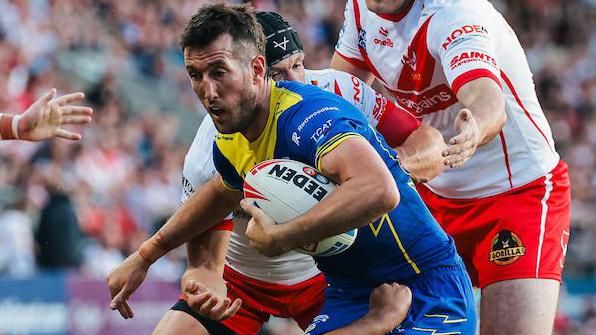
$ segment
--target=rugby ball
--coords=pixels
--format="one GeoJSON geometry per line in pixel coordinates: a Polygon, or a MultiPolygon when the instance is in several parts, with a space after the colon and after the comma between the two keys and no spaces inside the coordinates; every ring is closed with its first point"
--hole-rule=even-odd
{"type": "MultiPolygon", "coordinates": [[[[261,209],[278,224],[283,224],[305,213],[334,191],[337,186],[314,168],[300,162],[286,159],[274,159],[262,162],[254,166],[252,170],[245,176],[243,189],[245,199],[261,209]]],[[[330,256],[338,254],[348,249],[353,243],[357,236],[357,228],[349,231],[297,249],[296,252],[317,256],[330,256]]]]}

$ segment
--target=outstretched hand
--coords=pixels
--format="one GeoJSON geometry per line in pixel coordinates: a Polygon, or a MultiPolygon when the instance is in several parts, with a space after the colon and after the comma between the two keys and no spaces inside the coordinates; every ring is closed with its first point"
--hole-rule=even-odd
{"type": "Polygon", "coordinates": [[[463,165],[474,153],[480,141],[480,132],[477,123],[469,109],[463,108],[459,112],[455,120],[454,125],[456,131],[456,135],[450,139],[446,148],[441,155],[444,157],[444,165],[453,168],[463,165]]]}
{"type": "Polygon", "coordinates": [[[217,321],[224,320],[233,316],[234,316],[241,306],[242,300],[238,298],[233,301],[226,296],[227,290],[223,279],[221,279],[221,283],[216,283],[215,286],[218,286],[214,289],[210,289],[197,280],[192,279],[188,279],[183,281],[183,288],[185,300],[190,307],[197,313],[210,319],[217,321]]]}
{"type": "Polygon", "coordinates": [[[56,97],[56,90],[52,89],[34,102],[23,114],[19,116],[18,127],[18,138],[23,140],[36,141],[44,140],[52,137],[56,137],[71,140],[77,140],[81,139],[81,134],[69,131],[60,127],[64,125],[70,125],[85,124],[91,122],[91,115],[94,111],[89,107],[72,105],[81,102],[84,98],[84,93],[80,92],[72,93],[56,97]]]}
{"type": "Polygon", "coordinates": [[[112,299],[109,307],[113,310],[118,310],[123,318],[127,319],[133,317],[134,315],[133,311],[127,301],[131,294],[135,292],[145,278],[150,265],[150,263],[145,260],[136,252],[128,257],[119,265],[111,271],[107,278],[107,283],[112,299]]]}

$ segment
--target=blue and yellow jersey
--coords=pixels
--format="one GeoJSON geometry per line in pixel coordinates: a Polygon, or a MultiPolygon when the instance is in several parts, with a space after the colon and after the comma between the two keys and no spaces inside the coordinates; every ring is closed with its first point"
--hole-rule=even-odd
{"type": "Polygon", "coordinates": [[[214,163],[226,186],[241,191],[244,177],[255,164],[272,158],[289,158],[319,168],[321,158],[348,138],[359,137],[366,139],[380,155],[393,175],[401,196],[399,205],[393,210],[367,226],[361,227],[355,242],[346,252],[333,256],[315,258],[319,267],[325,274],[330,285],[338,287],[372,287],[384,282],[396,281],[405,282],[430,269],[438,266],[458,264],[460,260],[451,238],[446,235],[431,215],[416,191],[408,173],[401,168],[396,153],[370,125],[361,112],[340,97],[311,85],[306,85],[294,82],[272,82],[269,118],[265,129],[256,141],[250,142],[239,133],[231,134],[217,134],[214,146],[214,163]]]}

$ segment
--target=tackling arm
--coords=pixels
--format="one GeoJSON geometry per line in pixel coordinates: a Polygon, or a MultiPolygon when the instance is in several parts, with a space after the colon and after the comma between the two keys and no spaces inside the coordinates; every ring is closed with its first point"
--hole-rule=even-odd
{"type": "Polygon", "coordinates": [[[463,85],[457,93],[458,100],[466,107],[459,112],[456,118],[454,125],[457,135],[452,138],[448,141],[448,147],[444,150],[443,155],[445,159],[444,164],[453,168],[460,166],[475,152],[476,148],[489,142],[499,133],[506,122],[507,118],[505,110],[505,100],[500,86],[492,79],[483,77],[471,81],[463,85]]]}
{"type": "Polygon", "coordinates": [[[241,299],[236,299],[233,303],[227,296],[227,288],[223,276],[225,260],[231,234],[229,230],[210,230],[194,238],[187,243],[188,267],[181,279],[181,286],[185,296],[185,300],[194,311],[213,320],[222,320],[233,316],[241,306],[241,299]]]}
{"type": "Polygon", "coordinates": [[[446,147],[442,134],[436,129],[426,124],[422,124],[409,136],[408,136],[404,143],[395,149],[398,153],[401,165],[410,172],[412,178],[417,182],[424,182],[428,181],[442,173],[445,167],[443,160],[442,153],[446,147]]]}
{"type": "Polygon", "coordinates": [[[470,110],[478,126],[479,132],[478,146],[482,146],[492,140],[500,131],[505,124],[507,117],[505,111],[505,101],[501,87],[493,80],[488,78],[479,78],[468,83],[462,86],[456,95],[458,99],[464,106],[470,110]]]}
{"type": "Polygon", "coordinates": [[[328,335],[351,335],[355,334],[382,335],[389,333],[404,321],[408,313],[412,299],[412,293],[408,287],[394,283],[385,283],[375,288],[371,293],[369,305],[369,312],[360,319],[349,325],[326,334],[328,335]]]}

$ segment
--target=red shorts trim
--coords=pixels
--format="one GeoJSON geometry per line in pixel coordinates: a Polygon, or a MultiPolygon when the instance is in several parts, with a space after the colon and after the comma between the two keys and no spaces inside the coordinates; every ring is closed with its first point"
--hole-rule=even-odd
{"type": "MultiPolygon", "coordinates": [[[[262,327],[263,323],[267,322],[270,316],[285,318],[293,318],[303,330],[307,327],[322,308],[324,300],[324,291],[327,285],[323,275],[321,274],[297,284],[293,285],[284,285],[265,282],[248,277],[226,266],[223,277],[227,283],[228,291],[228,296],[232,301],[238,298],[242,299],[242,306],[234,316],[220,322],[238,335],[256,335],[262,327]]],[[[180,299],[184,298],[182,293],[180,299]]]]}
{"type": "Polygon", "coordinates": [[[448,234],[454,238],[458,251],[464,260],[473,283],[481,288],[496,282],[512,279],[527,278],[537,278],[561,280],[570,229],[570,205],[571,201],[568,171],[566,163],[561,160],[552,172],[528,184],[491,197],[479,199],[449,199],[438,196],[422,185],[418,185],[418,191],[433,214],[448,234]]]}

